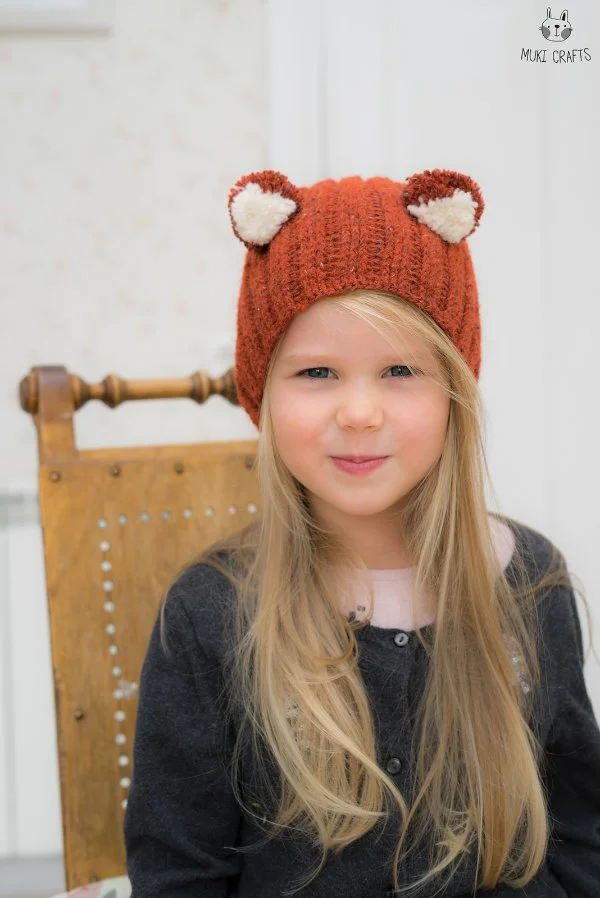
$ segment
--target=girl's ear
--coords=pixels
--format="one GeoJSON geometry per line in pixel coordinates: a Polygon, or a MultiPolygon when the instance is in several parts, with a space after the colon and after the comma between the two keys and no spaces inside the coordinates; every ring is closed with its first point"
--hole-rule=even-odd
{"type": "Polygon", "coordinates": [[[236,235],[247,247],[267,245],[301,205],[300,191],[281,173],[272,169],[248,174],[239,179],[230,191],[228,199],[228,207],[233,230],[236,235]]]}
{"type": "Polygon", "coordinates": [[[401,195],[408,212],[450,244],[458,243],[472,233],[478,225],[485,205],[479,187],[473,179],[466,175],[450,170],[435,169],[412,175],[407,181],[401,195]]]}

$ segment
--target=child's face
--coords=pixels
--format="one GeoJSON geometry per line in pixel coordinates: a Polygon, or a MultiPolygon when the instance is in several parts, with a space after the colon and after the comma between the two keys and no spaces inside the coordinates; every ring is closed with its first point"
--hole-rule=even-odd
{"type": "Polygon", "coordinates": [[[365,323],[325,298],[294,318],[285,335],[272,373],[271,410],[276,444],[285,465],[308,490],[316,517],[343,531],[368,521],[370,536],[375,515],[385,528],[386,512],[392,511],[437,462],[443,447],[448,420],[450,401],[443,389],[424,377],[412,373],[402,366],[411,364],[442,377],[441,366],[419,338],[405,334],[404,341],[411,355],[395,352],[386,340],[365,323]],[[383,464],[368,473],[351,474],[336,466],[333,456],[387,456],[383,464]]]}

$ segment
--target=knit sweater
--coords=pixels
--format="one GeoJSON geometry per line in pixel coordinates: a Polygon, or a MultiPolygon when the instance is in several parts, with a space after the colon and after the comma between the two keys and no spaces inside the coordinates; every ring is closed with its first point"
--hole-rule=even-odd
{"type": "MultiPolygon", "coordinates": [[[[172,584],[165,609],[170,656],[162,648],[157,614],[141,672],[133,757],[133,774],[123,827],[132,898],[281,898],[283,891],[308,878],[320,859],[320,850],[296,830],[285,831],[259,850],[247,849],[265,835],[259,818],[274,819],[269,797],[256,790],[247,754],[242,793],[253,814],[242,809],[235,800],[230,781],[230,755],[235,735],[234,725],[223,723],[224,656],[232,642],[228,624],[235,591],[223,575],[206,565],[194,563],[172,584]]],[[[496,898],[597,898],[600,894],[600,731],[584,681],[582,631],[572,588],[557,587],[545,593],[540,605],[542,683],[534,692],[534,726],[545,751],[541,773],[549,796],[551,833],[546,860],[536,877],[521,890],[500,886],[490,890],[476,889],[474,859],[466,854],[445,889],[446,877],[436,878],[418,893],[419,898],[465,898],[474,894],[496,898]]],[[[359,647],[359,668],[375,714],[377,760],[410,803],[414,796],[410,751],[415,709],[427,674],[428,657],[414,631],[371,624],[355,633],[359,647]]],[[[382,898],[393,895],[392,859],[402,821],[396,809],[384,821],[329,860],[315,879],[297,893],[298,898],[382,898]]],[[[507,517],[508,524],[529,568],[539,572],[548,566],[552,544],[544,535],[507,517]]],[[[401,887],[426,873],[426,859],[412,852],[400,862],[401,887]]],[[[510,583],[517,584],[512,560],[504,571],[510,583]]],[[[433,623],[422,627],[423,636],[431,635],[433,623]]]]}

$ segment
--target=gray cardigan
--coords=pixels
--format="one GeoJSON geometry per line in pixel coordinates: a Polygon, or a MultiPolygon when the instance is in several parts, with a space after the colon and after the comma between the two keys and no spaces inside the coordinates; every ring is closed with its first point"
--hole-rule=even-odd
{"type": "MultiPolygon", "coordinates": [[[[231,642],[228,628],[233,589],[223,576],[206,565],[192,564],[170,589],[165,611],[171,657],[161,648],[157,615],[141,673],[132,780],[124,822],[127,868],[134,898],[279,898],[292,883],[303,881],[315,867],[320,854],[304,835],[287,831],[260,850],[241,853],[233,849],[258,842],[266,831],[235,802],[229,779],[229,760],[234,733],[222,723],[223,656],[231,642]]],[[[572,589],[554,588],[541,601],[543,683],[534,696],[536,732],[545,748],[543,778],[548,787],[552,830],[546,862],[536,878],[523,889],[500,888],[474,891],[474,866],[467,856],[444,890],[440,878],[416,894],[425,898],[438,894],[458,898],[476,894],[507,898],[518,895],[536,898],[598,898],[600,894],[600,733],[584,680],[582,632],[572,589]]],[[[409,750],[415,704],[424,679],[428,657],[414,633],[370,625],[356,633],[360,651],[359,665],[375,711],[378,762],[388,771],[405,796],[412,796],[409,750]]],[[[393,895],[391,862],[401,820],[396,809],[387,820],[337,855],[330,855],[322,872],[296,895],[301,898],[382,898],[393,895]]],[[[551,542],[543,535],[509,518],[508,522],[528,564],[545,570],[550,558],[551,542]]],[[[260,818],[275,812],[267,797],[250,787],[251,771],[244,769],[243,797],[260,818]]],[[[425,872],[424,859],[411,853],[400,869],[400,884],[405,885],[425,872]]],[[[514,584],[512,560],[505,573],[514,584]]]]}

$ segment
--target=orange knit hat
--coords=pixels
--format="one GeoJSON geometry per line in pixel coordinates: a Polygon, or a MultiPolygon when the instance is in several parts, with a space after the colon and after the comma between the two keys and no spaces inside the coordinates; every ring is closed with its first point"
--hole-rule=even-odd
{"type": "Polygon", "coordinates": [[[469,249],[466,239],[477,227],[485,205],[479,187],[469,176],[454,171],[437,169],[412,175],[406,182],[396,182],[385,177],[326,179],[308,187],[296,187],[280,172],[269,170],[247,174],[238,180],[228,195],[229,213],[234,233],[247,247],[238,304],[234,375],[238,399],[258,429],[266,369],[276,341],[287,328],[292,318],[320,299],[360,289],[379,290],[401,296],[427,312],[450,337],[478,380],[481,354],[478,292],[469,249]]]}

